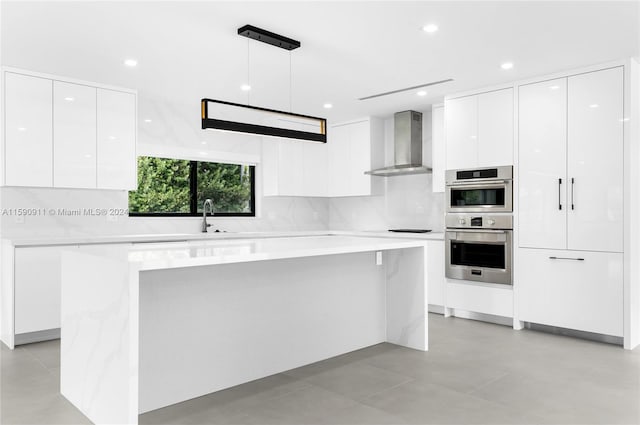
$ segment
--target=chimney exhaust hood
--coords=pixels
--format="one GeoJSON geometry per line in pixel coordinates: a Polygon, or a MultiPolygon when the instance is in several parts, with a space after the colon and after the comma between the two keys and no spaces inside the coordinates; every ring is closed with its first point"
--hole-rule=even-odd
{"type": "Polygon", "coordinates": [[[365,172],[365,174],[376,176],[387,177],[402,175],[419,174],[431,173],[432,169],[422,165],[422,113],[411,110],[400,112],[394,114],[394,164],[395,165],[365,172]]]}

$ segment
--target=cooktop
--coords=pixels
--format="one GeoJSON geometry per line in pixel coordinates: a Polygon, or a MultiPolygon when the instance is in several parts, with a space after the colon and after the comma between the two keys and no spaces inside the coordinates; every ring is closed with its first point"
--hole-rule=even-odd
{"type": "Polygon", "coordinates": [[[391,232],[408,233],[426,233],[431,232],[431,229],[390,229],[387,231],[391,232]]]}

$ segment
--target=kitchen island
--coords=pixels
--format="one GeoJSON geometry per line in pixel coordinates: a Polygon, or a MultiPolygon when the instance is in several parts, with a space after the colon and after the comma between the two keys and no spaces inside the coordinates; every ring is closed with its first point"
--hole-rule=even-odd
{"type": "Polygon", "coordinates": [[[385,341],[420,350],[428,349],[426,283],[426,242],[420,240],[335,235],[319,236],[200,241],[148,244],[143,246],[113,245],[86,246],[62,253],[61,346],[61,393],[94,423],[136,423],[139,414],[385,341]]]}

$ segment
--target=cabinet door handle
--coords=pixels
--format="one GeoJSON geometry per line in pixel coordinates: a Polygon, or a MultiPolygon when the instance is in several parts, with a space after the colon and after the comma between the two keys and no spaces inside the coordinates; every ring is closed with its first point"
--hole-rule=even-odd
{"type": "Polygon", "coordinates": [[[571,209],[573,210],[575,209],[574,202],[574,187],[575,179],[573,178],[571,178],[571,209]]]}
{"type": "Polygon", "coordinates": [[[558,188],[558,200],[559,210],[562,210],[561,197],[561,190],[562,180],[560,177],[558,180],[559,187],[558,188]]]}
{"type": "Polygon", "coordinates": [[[579,258],[563,257],[550,256],[549,259],[556,260],[570,260],[579,261],[583,261],[586,259],[582,258],[579,258]]]}

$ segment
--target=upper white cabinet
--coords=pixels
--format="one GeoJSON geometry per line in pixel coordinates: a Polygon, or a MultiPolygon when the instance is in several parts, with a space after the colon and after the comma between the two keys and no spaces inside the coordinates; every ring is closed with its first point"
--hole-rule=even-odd
{"type": "Polygon", "coordinates": [[[519,90],[519,242],[520,247],[622,252],[623,247],[623,71],[620,67],[522,86],[519,90]]]}
{"type": "Polygon", "coordinates": [[[432,110],[432,188],[433,192],[444,192],[445,188],[446,152],[445,139],[445,131],[444,106],[434,106],[432,110]]]}
{"type": "Polygon", "coordinates": [[[477,166],[478,154],[478,127],[477,123],[478,113],[478,100],[477,96],[469,96],[445,101],[446,159],[446,169],[450,169],[471,168],[477,166]]]}
{"type": "Polygon", "coordinates": [[[53,138],[52,123],[53,109],[52,102],[53,82],[48,79],[7,72],[4,75],[5,136],[4,141],[5,158],[3,162],[4,166],[4,184],[12,186],[38,186],[51,187],[53,183],[53,138]]]}
{"type": "Polygon", "coordinates": [[[4,158],[4,185],[44,187],[117,189],[136,189],[136,93],[125,89],[113,90],[91,83],[73,81],[62,78],[7,68],[3,70],[3,95],[5,103],[5,126],[7,130],[3,141],[6,154],[4,158]]]}
{"type": "Polygon", "coordinates": [[[355,196],[366,196],[379,193],[383,183],[382,178],[369,176],[364,173],[373,169],[380,168],[384,165],[384,129],[383,122],[379,119],[371,117],[358,121],[335,125],[329,128],[328,137],[328,168],[329,178],[328,195],[332,197],[355,196]]]}
{"type": "Polygon", "coordinates": [[[54,174],[53,187],[80,188],[96,188],[96,87],[53,81],[53,168],[54,174]]]}
{"type": "Polygon", "coordinates": [[[485,93],[478,95],[478,167],[487,167],[513,164],[513,123],[514,119],[513,110],[513,88],[485,93]]]}
{"type": "Polygon", "coordinates": [[[131,166],[131,158],[136,158],[136,97],[133,93],[97,88],[97,187],[107,189],[124,189],[135,190],[137,186],[137,179],[135,163],[131,166]],[[123,164],[130,164],[124,168],[123,164]]]}
{"type": "Polygon", "coordinates": [[[472,168],[487,166],[513,165],[513,90],[509,88],[500,90],[445,100],[446,156],[446,169],[472,168]]]}
{"type": "Polygon", "coordinates": [[[263,141],[263,196],[294,196],[327,197],[327,161],[328,149],[326,143],[306,142],[291,140],[277,140],[267,137],[263,141]]]}
{"type": "Polygon", "coordinates": [[[305,142],[293,140],[284,140],[264,139],[262,151],[263,192],[264,196],[299,196],[322,197],[363,196],[379,193],[383,179],[365,175],[365,171],[383,166],[384,148],[383,122],[372,117],[361,120],[332,126],[328,130],[328,143],[305,142]]]}

